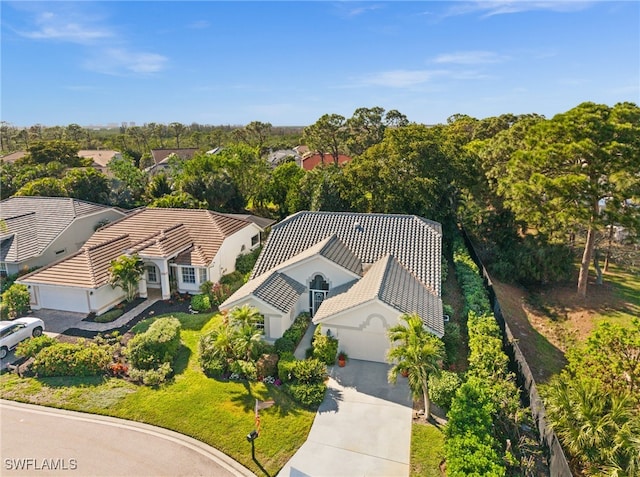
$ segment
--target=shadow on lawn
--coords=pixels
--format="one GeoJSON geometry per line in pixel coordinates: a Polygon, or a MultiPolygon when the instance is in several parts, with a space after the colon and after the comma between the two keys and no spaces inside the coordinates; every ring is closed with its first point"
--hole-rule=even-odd
{"type": "Polygon", "coordinates": [[[240,381],[245,389],[245,392],[232,392],[231,402],[242,407],[245,412],[251,412],[255,411],[256,401],[267,401],[272,400],[276,402],[267,412],[271,413],[275,411],[279,417],[285,417],[290,415],[295,416],[299,415],[303,410],[314,411],[316,409],[305,409],[298,404],[280,388],[270,385],[266,385],[266,392],[259,392],[247,381],[240,381]]]}

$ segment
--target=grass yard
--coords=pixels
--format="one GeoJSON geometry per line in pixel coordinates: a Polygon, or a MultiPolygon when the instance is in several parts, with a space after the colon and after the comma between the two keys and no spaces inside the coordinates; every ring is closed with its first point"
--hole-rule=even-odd
{"type": "Polygon", "coordinates": [[[441,477],[440,465],[444,458],[444,435],[440,429],[431,424],[415,423],[412,426],[411,456],[410,465],[410,477],[441,477]]]}
{"type": "MultiPolygon", "coordinates": [[[[222,382],[206,377],[199,368],[197,354],[199,336],[219,324],[220,316],[179,314],[174,314],[182,323],[181,339],[184,345],[175,364],[175,377],[168,383],[156,389],[140,386],[115,378],[20,378],[13,374],[6,374],[0,377],[0,394],[6,399],[113,416],[151,424],[174,430],[209,444],[227,454],[259,475],[264,475],[260,466],[270,475],[275,475],[304,442],[316,413],[301,408],[275,386],[268,386],[262,383],[222,382]],[[255,399],[275,401],[275,405],[260,412],[262,433],[255,443],[256,464],[251,457],[251,445],[244,437],[254,429],[254,411],[255,399]]],[[[136,333],[145,330],[152,321],[146,320],[135,326],[136,333]]]]}

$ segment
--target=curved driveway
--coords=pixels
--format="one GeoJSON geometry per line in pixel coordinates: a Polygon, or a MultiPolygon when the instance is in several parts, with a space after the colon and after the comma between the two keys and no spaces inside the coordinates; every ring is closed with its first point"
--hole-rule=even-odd
{"type": "Polygon", "coordinates": [[[217,477],[240,476],[255,476],[251,472],[216,449],[196,440],[172,431],[126,420],[55,409],[0,400],[1,434],[1,451],[0,474],[4,476],[46,476],[50,475],[89,476],[206,476],[217,477]]]}

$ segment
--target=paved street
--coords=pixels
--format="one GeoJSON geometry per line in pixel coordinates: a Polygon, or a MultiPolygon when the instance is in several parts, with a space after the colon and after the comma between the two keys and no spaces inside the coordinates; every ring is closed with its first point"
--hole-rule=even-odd
{"type": "Polygon", "coordinates": [[[202,476],[219,477],[252,476],[255,475],[217,450],[198,441],[174,432],[138,423],[123,420],[28,405],[0,400],[1,434],[1,462],[0,474],[5,477],[14,476],[110,476],[202,476]]]}

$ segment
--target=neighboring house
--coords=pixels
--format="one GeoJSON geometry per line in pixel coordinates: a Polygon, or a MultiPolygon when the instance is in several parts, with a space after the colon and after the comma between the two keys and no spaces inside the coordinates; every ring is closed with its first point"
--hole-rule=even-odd
{"type": "Polygon", "coordinates": [[[42,267],[78,251],[99,226],[115,221],[125,216],[125,212],[119,209],[70,198],[54,197],[12,197],[0,202],[0,271],[2,275],[24,272],[35,267],[42,267]]]}
{"type": "Polygon", "coordinates": [[[290,161],[294,161],[300,168],[302,163],[302,157],[298,154],[296,150],[292,149],[284,149],[270,152],[267,157],[267,161],[272,168],[274,168],[286,162],[290,161]]]}
{"type": "Polygon", "coordinates": [[[121,153],[117,151],[113,150],[81,150],[78,152],[78,156],[84,158],[88,158],[92,160],[92,167],[105,174],[110,176],[108,169],[108,164],[111,160],[116,158],[121,160],[122,156],[121,153]]]}
{"type": "MultiPolygon", "coordinates": [[[[325,165],[334,164],[334,157],[329,153],[325,153],[323,158],[321,154],[317,152],[313,153],[309,153],[302,157],[302,168],[307,171],[311,170],[320,165],[325,165]]],[[[350,162],[352,158],[348,156],[343,154],[338,154],[338,165],[343,165],[348,162],[350,162]]]]}
{"type": "Polygon", "coordinates": [[[271,341],[281,337],[299,313],[307,310],[313,317],[313,323],[322,325],[322,331],[338,338],[340,347],[352,358],[384,362],[390,345],[387,333],[389,328],[399,323],[399,318],[406,313],[418,313],[429,331],[441,338],[445,332],[441,297],[441,249],[442,231],[439,223],[410,215],[344,213],[324,212],[299,212],[274,225],[255,266],[250,280],[220,306],[220,310],[230,310],[237,306],[249,305],[258,309],[265,317],[265,338],[271,341]]]}
{"type": "Polygon", "coordinates": [[[198,148],[174,148],[170,149],[152,149],[151,152],[154,163],[153,165],[145,169],[145,172],[152,174],[156,174],[160,172],[165,171],[169,168],[169,161],[170,157],[177,156],[179,159],[186,160],[192,159],[199,150],[198,148]]]}
{"type": "Polygon", "coordinates": [[[123,255],[137,254],[145,263],[145,272],[139,284],[140,297],[147,297],[150,289],[157,289],[164,299],[169,299],[173,290],[183,293],[199,293],[199,288],[204,281],[218,282],[223,275],[234,272],[237,255],[247,253],[259,246],[262,229],[255,222],[203,209],[178,209],[144,208],[133,212],[126,217],[98,230],[77,253],[61,261],[22,277],[19,282],[30,286],[32,309],[47,308],[70,311],[101,314],[124,299],[124,291],[119,288],[113,288],[109,283],[109,270],[111,261],[123,255]]]}

